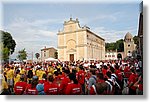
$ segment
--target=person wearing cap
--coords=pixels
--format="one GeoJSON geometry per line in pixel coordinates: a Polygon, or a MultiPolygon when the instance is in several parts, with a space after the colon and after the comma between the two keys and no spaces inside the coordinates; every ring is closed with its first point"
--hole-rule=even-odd
{"type": "Polygon", "coordinates": [[[25,76],[26,75],[22,74],[20,76],[20,81],[18,83],[17,81],[14,87],[14,92],[16,95],[20,95],[24,94],[24,92],[26,88],[27,84],[24,80],[25,80],[25,76]]]}
{"type": "Polygon", "coordinates": [[[38,95],[45,95],[44,88],[44,84],[38,83],[40,84],[37,84],[36,88],[38,92],[38,95]]]}

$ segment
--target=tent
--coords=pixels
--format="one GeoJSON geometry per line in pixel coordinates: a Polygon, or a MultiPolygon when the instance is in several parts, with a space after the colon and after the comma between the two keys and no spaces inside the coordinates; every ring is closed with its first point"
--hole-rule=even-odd
{"type": "Polygon", "coordinates": [[[49,61],[57,62],[58,60],[59,59],[51,58],[52,57],[45,59],[45,62],[51,62],[49,61]]]}

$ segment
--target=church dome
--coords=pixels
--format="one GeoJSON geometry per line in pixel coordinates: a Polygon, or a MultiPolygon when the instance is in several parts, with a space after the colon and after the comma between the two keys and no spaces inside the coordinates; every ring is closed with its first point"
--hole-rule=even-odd
{"type": "Polygon", "coordinates": [[[125,40],[132,39],[133,38],[131,34],[131,33],[128,32],[125,36],[124,40],[125,38],[125,40]]]}

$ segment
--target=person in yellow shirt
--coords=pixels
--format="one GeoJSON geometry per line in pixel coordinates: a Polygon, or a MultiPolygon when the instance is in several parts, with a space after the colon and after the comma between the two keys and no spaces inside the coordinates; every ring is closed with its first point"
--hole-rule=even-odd
{"type": "Polygon", "coordinates": [[[20,72],[20,74],[24,74],[25,76],[26,72],[26,71],[22,65],[20,72]]]}
{"type": "Polygon", "coordinates": [[[33,75],[33,74],[32,70],[29,70],[27,76],[27,83],[30,84],[31,84],[32,79],[33,75]]]}
{"type": "Polygon", "coordinates": [[[18,69],[14,78],[14,85],[18,82],[20,81],[20,71],[18,69]]]}
{"type": "Polygon", "coordinates": [[[8,68],[8,71],[6,72],[7,76],[7,83],[11,93],[12,91],[13,93],[13,88],[14,82],[13,84],[14,74],[14,67],[8,68]]]}
{"type": "Polygon", "coordinates": [[[36,75],[39,79],[40,73],[40,71],[39,67],[36,71],[36,75]]]}
{"type": "Polygon", "coordinates": [[[1,91],[2,93],[0,94],[5,95],[10,95],[10,93],[9,88],[7,82],[6,73],[4,71],[4,77],[3,75],[2,82],[1,91]]]}
{"type": "Polygon", "coordinates": [[[42,80],[43,74],[46,74],[44,70],[40,69],[42,70],[39,70],[39,80],[42,80]]]}

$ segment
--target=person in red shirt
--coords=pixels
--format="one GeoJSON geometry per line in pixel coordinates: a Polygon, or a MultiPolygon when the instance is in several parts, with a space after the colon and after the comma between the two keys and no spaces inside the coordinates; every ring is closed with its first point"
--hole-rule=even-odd
{"type": "Polygon", "coordinates": [[[79,66],[80,69],[78,73],[76,73],[76,77],[78,81],[82,87],[82,93],[85,94],[85,74],[86,74],[84,70],[83,66],[79,66]]]}
{"type": "Polygon", "coordinates": [[[76,75],[74,73],[70,73],[69,76],[69,78],[71,82],[69,83],[68,84],[66,88],[65,93],[67,95],[81,95],[82,91],[81,85],[79,84],[76,78],[76,75]]]}
{"type": "Polygon", "coordinates": [[[14,89],[14,93],[17,95],[22,95],[24,92],[26,88],[27,84],[28,83],[24,82],[24,75],[21,75],[20,80],[20,81],[15,84],[14,89]]]}
{"type": "Polygon", "coordinates": [[[117,81],[121,88],[122,90],[123,88],[123,75],[121,71],[122,70],[120,70],[118,65],[115,65],[115,73],[117,77],[118,80],[117,81]]]}
{"type": "Polygon", "coordinates": [[[132,86],[135,86],[137,89],[137,94],[139,95],[143,95],[143,80],[141,75],[138,79],[138,81],[132,86]]]}
{"type": "Polygon", "coordinates": [[[134,85],[136,82],[138,77],[136,73],[134,68],[131,69],[131,74],[128,80],[129,81],[128,85],[129,89],[129,94],[132,95],[136,95],[136,87],[134,85]]]}
{"type": "Polygon", "coordinates": [[[25,94],[30,95],[38,95],[38,89],[37,91],[36,86],[38,83],[38,77],[37,76],[33,76],[31,83],[32,84],[28,84],[26,88],[25,94]]]}
{"type": "Polygon", "coordinates": [[[130,74],[131,74],[130,69],[127,64],[125,65],[124,74],[125,78],[129,78],[130,74]]]}
{"type": "Polygon", "coordinates": [[[65,91],[67,86],[70,81],[69,77],[68,76],[70,73],[70,71],[68,70],[63,71],[65,72],[64,77],[61,82],[60,85],[60,94],[65,94],[65,91]]]}
{"type": "Polygon", "coordinates": [[[107,69],[108,69],[106,65],[104,67],[103,65],[102,72],[103,73],[105,80],[106,78],[107,69]]]}
{"type": "Polygon", "coordinates": [[[59,86],[55,83],[54,82],[54,77],[55,76],[51,75],[48,77],[48,81],[50,81],[45,85],[44,86],[44,91],[46,94],[47,95],[58,95],[59,93],[59,86]]]}

